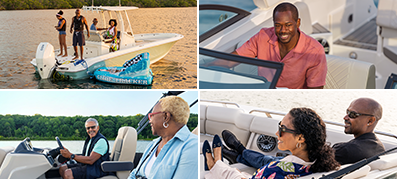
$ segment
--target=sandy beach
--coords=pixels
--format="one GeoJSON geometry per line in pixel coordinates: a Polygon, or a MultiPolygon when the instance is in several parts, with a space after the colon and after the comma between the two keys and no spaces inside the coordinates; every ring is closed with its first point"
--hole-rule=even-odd
{"type": "MultiPolygon", "coordinates": [[[[25,10],[21,11],[0,11],[0,17],[4,23],[0,23],[0,31],[2,34],[0,37],[0,59],[0,88],[26,88],[30,89],[41,88],[135,88],[130,86],[116,85],[92,82],[94,80],[88,80],[68,82],[57,82],[40,80],[38,76],[34,74],[34,69],[30,62],[35,56],[37,47],[40,42],[48,42],[52,44],[55,49],[59,49],[58,34],[54,27],[58,21],[54,15],[60,10],[25,10]]],[[[197,52],[197,7],[190,7],[186,8],[142,8],[129,12],[129,18],[131,22],[134,34],[145,33],[178,33],[184,35],[184,38],[177,42],[172,48],[168,55],[161,60],[151,66],[154,76],[153,85],[149,88],[158,89],[193,89],[197,88],[197,64],[196,60],[197,52]]],[[[64,10],[64,17],[67,21],[67,29],[70,29],[71,18],[74,16],[75,9],[64,10]]],[[[82,15],[86,17],[89,27],[92,23],[92,18],[101,16],[97,13],[82,11],[82,15]]],[[[69,47],[72,43],[72,35],[67,30],[66,42],[69,47]]],[[[99,27],[105,26],[100,20],[99,27]]]]}
{"type": "Polygon", "coordinates": [[[346,110],[354,99],[362,97],[368,97],[376,100],[383,106],[383,116],[382,118],[376,127],[376,130],[387,132],[397,135],[397,125],[394,120],[397,109],[395,102],[397,98],[396,92],[392,90],[348,90],[342,91],[318,90],[314,91],[310,90],[301,91],[279,90],[272,91],[266,90],[268,91],[200,91],[200,99],[214,100],[219,101],[228,101],[237,103],[243,105],[252,106],[276,111],[287,112],[292,108],[297,107],[309,107],[316,111],[323,119],[340,123],[344,122],[343,118],[346,114],[346,110]]]}

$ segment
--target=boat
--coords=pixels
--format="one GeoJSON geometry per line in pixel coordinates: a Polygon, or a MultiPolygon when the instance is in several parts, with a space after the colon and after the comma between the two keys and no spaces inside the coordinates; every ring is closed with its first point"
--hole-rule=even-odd
{"type": "MultiPolygon", "coordinates": [[[[239,61],[232,56],[222,58],[217,56],[208,55],[208,50],[226,54],[231,53],[245,42],[262,28],[273,26],[272,13],[275,6],[282,2],[290,2],[298,8],[301,20],[300,30],[317,40],[323,45],[327,60],[328,69],[325,88],[332,89],[356,89],[389,88],[395,87],[395,85],[387,85],[388,81],[393,84],[395,83],[395,74],[397,74],[397,26],[395,22],[397,9],[397,0],[381,0],[377,1],[369,0],[318,1],[310,0],[252,0],[257,8],[249,12],[240,8],[217,4],[200,4],[199,11],[206,19],[200,19],[200,27],[205,25],[207,31],[200,34],[199,41],[199,62],[200,86],[207,88],[206,83],[213,83],[220,86],[232,83],[241,84],[254,79],[237,78],[233,81],[225,77],[234,72],[241,76],[241,74],[257,75],[257,66],[251,63],[239,61]],[[220,59],[242,63],[226,73],[217,69],[208,69],[206,65],[214,59],[220,59]],[[250,64],[251,68],[241,67],[250,64]],[[209,22],[215,20],[219,23],[209,22]]],[[[256,88],[255,85],[242,87],[239,85],[235,88],[256,88]]],[[[278,80],[271,77],[269,81],[278,80]]],[[[209,88],[214,88],[212,84],[209,88]]]]}
{"type": "Polygon", "coordinates": [[[120,67],[102,67],[97,69],[94,73],[94,77],[98,80],[104,82],[120,84],[146,85],[151,85],[153,80],[153,74],[150,68],[149,69],[150,64],[149,53],[145,52],[146,53],[139,54],[135,57],[128,61],[120,67]]]}
{"type": "MultiPolygon", "coordinates": [[[[284,156],[292,153],[288,151],[283,151],[278,149],[277,144],[277,137],[275,133],[278,131],[278,124],[288,112],[278,111],[270,109],[266,109],[250,106],[242,105],[233,102],[219,101],[200,99],[200,147],[202,147],[204,141],[208,140],[211,145],[214,134],[221,136],[222,131],[226,129],[234,133],[247,149],[253,150],[267,155],[278,156],[284,156]]],[[[396,135],[380,131],[375,131],[376,135],[382,142],[387,150],[392,150],[394,151],[381,156],[376,160],[371,163],[363,165],[356,170],[343,177],[343,179],[351,179],[355,178],[360,179],[389,179],[397,177],[397,151],[395,150],[397,146],[397,137],[396,135]]],[[[346,135],[344,132],[344,124],[324,120],[327,132],[327,141],[332,145],[339,142],[345,142],[353,139],[353,135],[346,135]]],[[[223,162],[238,170],[252,175],[258,169],[239,163],[232,164],[224,158],[223,162]]],[[[350,165],[342,165],[338,171],[324,172],[314,173],[310,175],[298,178],[301,179],[319,179],[324,176],[340,171],[351,166],[356,166],[356,164],[350,165]]],[[[208,171],[204,171],[204,157],[201,152],[200,161],[200,178],[203,179],[205,175],[208,171]]],[[[330,177],[334,179],[339,177],[330,177]]]]}
{"type": "MultiPolygon", "coordinates": [[[[90,37],[86,39],[86,44],[84,47],[84,60],[72,60],[74,56],[62,57],[56,57],[54,52],[59,52],[59,49],[55,50],[53,46],[47,42],[42,42],[38,45],[35,57],[31,62],[42,79],[46,79],[51,77],[53,72],[57,72],[71,80],[87,79],[97,68],[104,67],[120,66],[126,61],[141,53],[146,52],[150,53],[151,57],[150,63],[153,64],[168,54],[173,45],[179,40],[183,38],[183,35],[174,33],[160,33],[134,34],[132,28],[127,11],[130,11],[138,9],[137,7],[119,6],[98,6],[85,6],[81,9],[87,11],[100,13],[103,24],[108,24],[105,18],[105,13],[107,13],[110,19],[117,18],[118,26],[118,50],[114,52],[109,52],[109,44],[104,37],[105,32],[95,31],[90,31],[90,37]],[[112,17],[112,13],[116,13],[116,17],[112,17]],[[127,20],[125,22],[123,17],[127,20]]],[[[68,54],[74,54],[73,47],[67,47],[68,54]]],[[[88,32],[84,31],[85,35],[88,32]]]]}
{"type": "MultiPolygon", "coordinates": [[[[15,179],[29,178],[30,179],[62,179],[59,174],[59,168],[64,161],[70,164],[76,162],[73,160],[68,160],[61,156],[59,150],[63,148],[61,140],[57,137],[55,137],[55,141],[58,145],[58,147],[53,149],[47,148],[38,148],[32,145],[31,139],[27,137],[19,143],[16,147],[12,146],[6,147],[0,147],[0,178],[15,179]]],[[[131,170],[137,166],[140,159],[143,154],[142,152],[136,152],[137,145],[137,137],[149,123],[148,114],[151,113],[158,100],[138,124],[136,128],[129,126],[122,126],[119,130],[110,154],[110,161],[106,161],[101,164],[102,170],[106,172],[115,172],[117,176],[106,176],[98,179],[127,179],[131,170]]],[[[179,95],[185,91],[170,91],[162,94],[161,98],[171,95],[179,95]]],[[[190,107],[194,106],[198,100],[190,103],[190,107]]],[[[198,134],[198,129],[196,128],[193,133],[198,134]]]]}

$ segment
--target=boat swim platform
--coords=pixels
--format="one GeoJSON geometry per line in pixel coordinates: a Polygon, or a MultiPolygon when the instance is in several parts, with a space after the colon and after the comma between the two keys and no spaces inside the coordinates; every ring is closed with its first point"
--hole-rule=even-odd
{"type": "Polygon", "coordinates": [[[351,33],[345,37],[337,40],[333,43],[335,44],[353,47],[371,50],[377,51],[377,41],[378,37],[376,33],[377,26],[376,23],[376,18],[374,18],[369,21],[351,33]]]}

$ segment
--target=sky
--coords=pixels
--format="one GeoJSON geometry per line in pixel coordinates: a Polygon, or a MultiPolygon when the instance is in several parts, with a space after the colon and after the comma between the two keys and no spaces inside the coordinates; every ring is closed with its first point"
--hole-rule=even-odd
{"type": "MultiPolygon", "coordinates": [[[[144,91],[138,90],[134,91],[128,90],[68,90],[0,90],[0,114],[3,115],[10,114],[31,115],[40,114],[44,116],[77,116],[75,115],[87,116],[98,115],[127,116],[139,114],[146,114],[155,104],[166,91],[156,90],[144,91]]],[[[189,105],[198,99],[198,91],[186,91],[178,96],[182,97],[189,105]]],[[[190,109],[192,113],[198,114],[198,103],[190,109]]]]}

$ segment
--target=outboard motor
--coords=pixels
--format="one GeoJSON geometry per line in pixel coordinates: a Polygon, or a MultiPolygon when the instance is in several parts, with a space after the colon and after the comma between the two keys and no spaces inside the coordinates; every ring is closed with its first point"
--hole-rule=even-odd
{"type": "Polygon", "coordinates": [[[38,47],[36,53],[36,57],[37,69],[39,73],[41,78],[44,79],[50,78],[57,65],[54,52],[54,48],[50,43],[46,42],[41,42],[38,47]]]}

